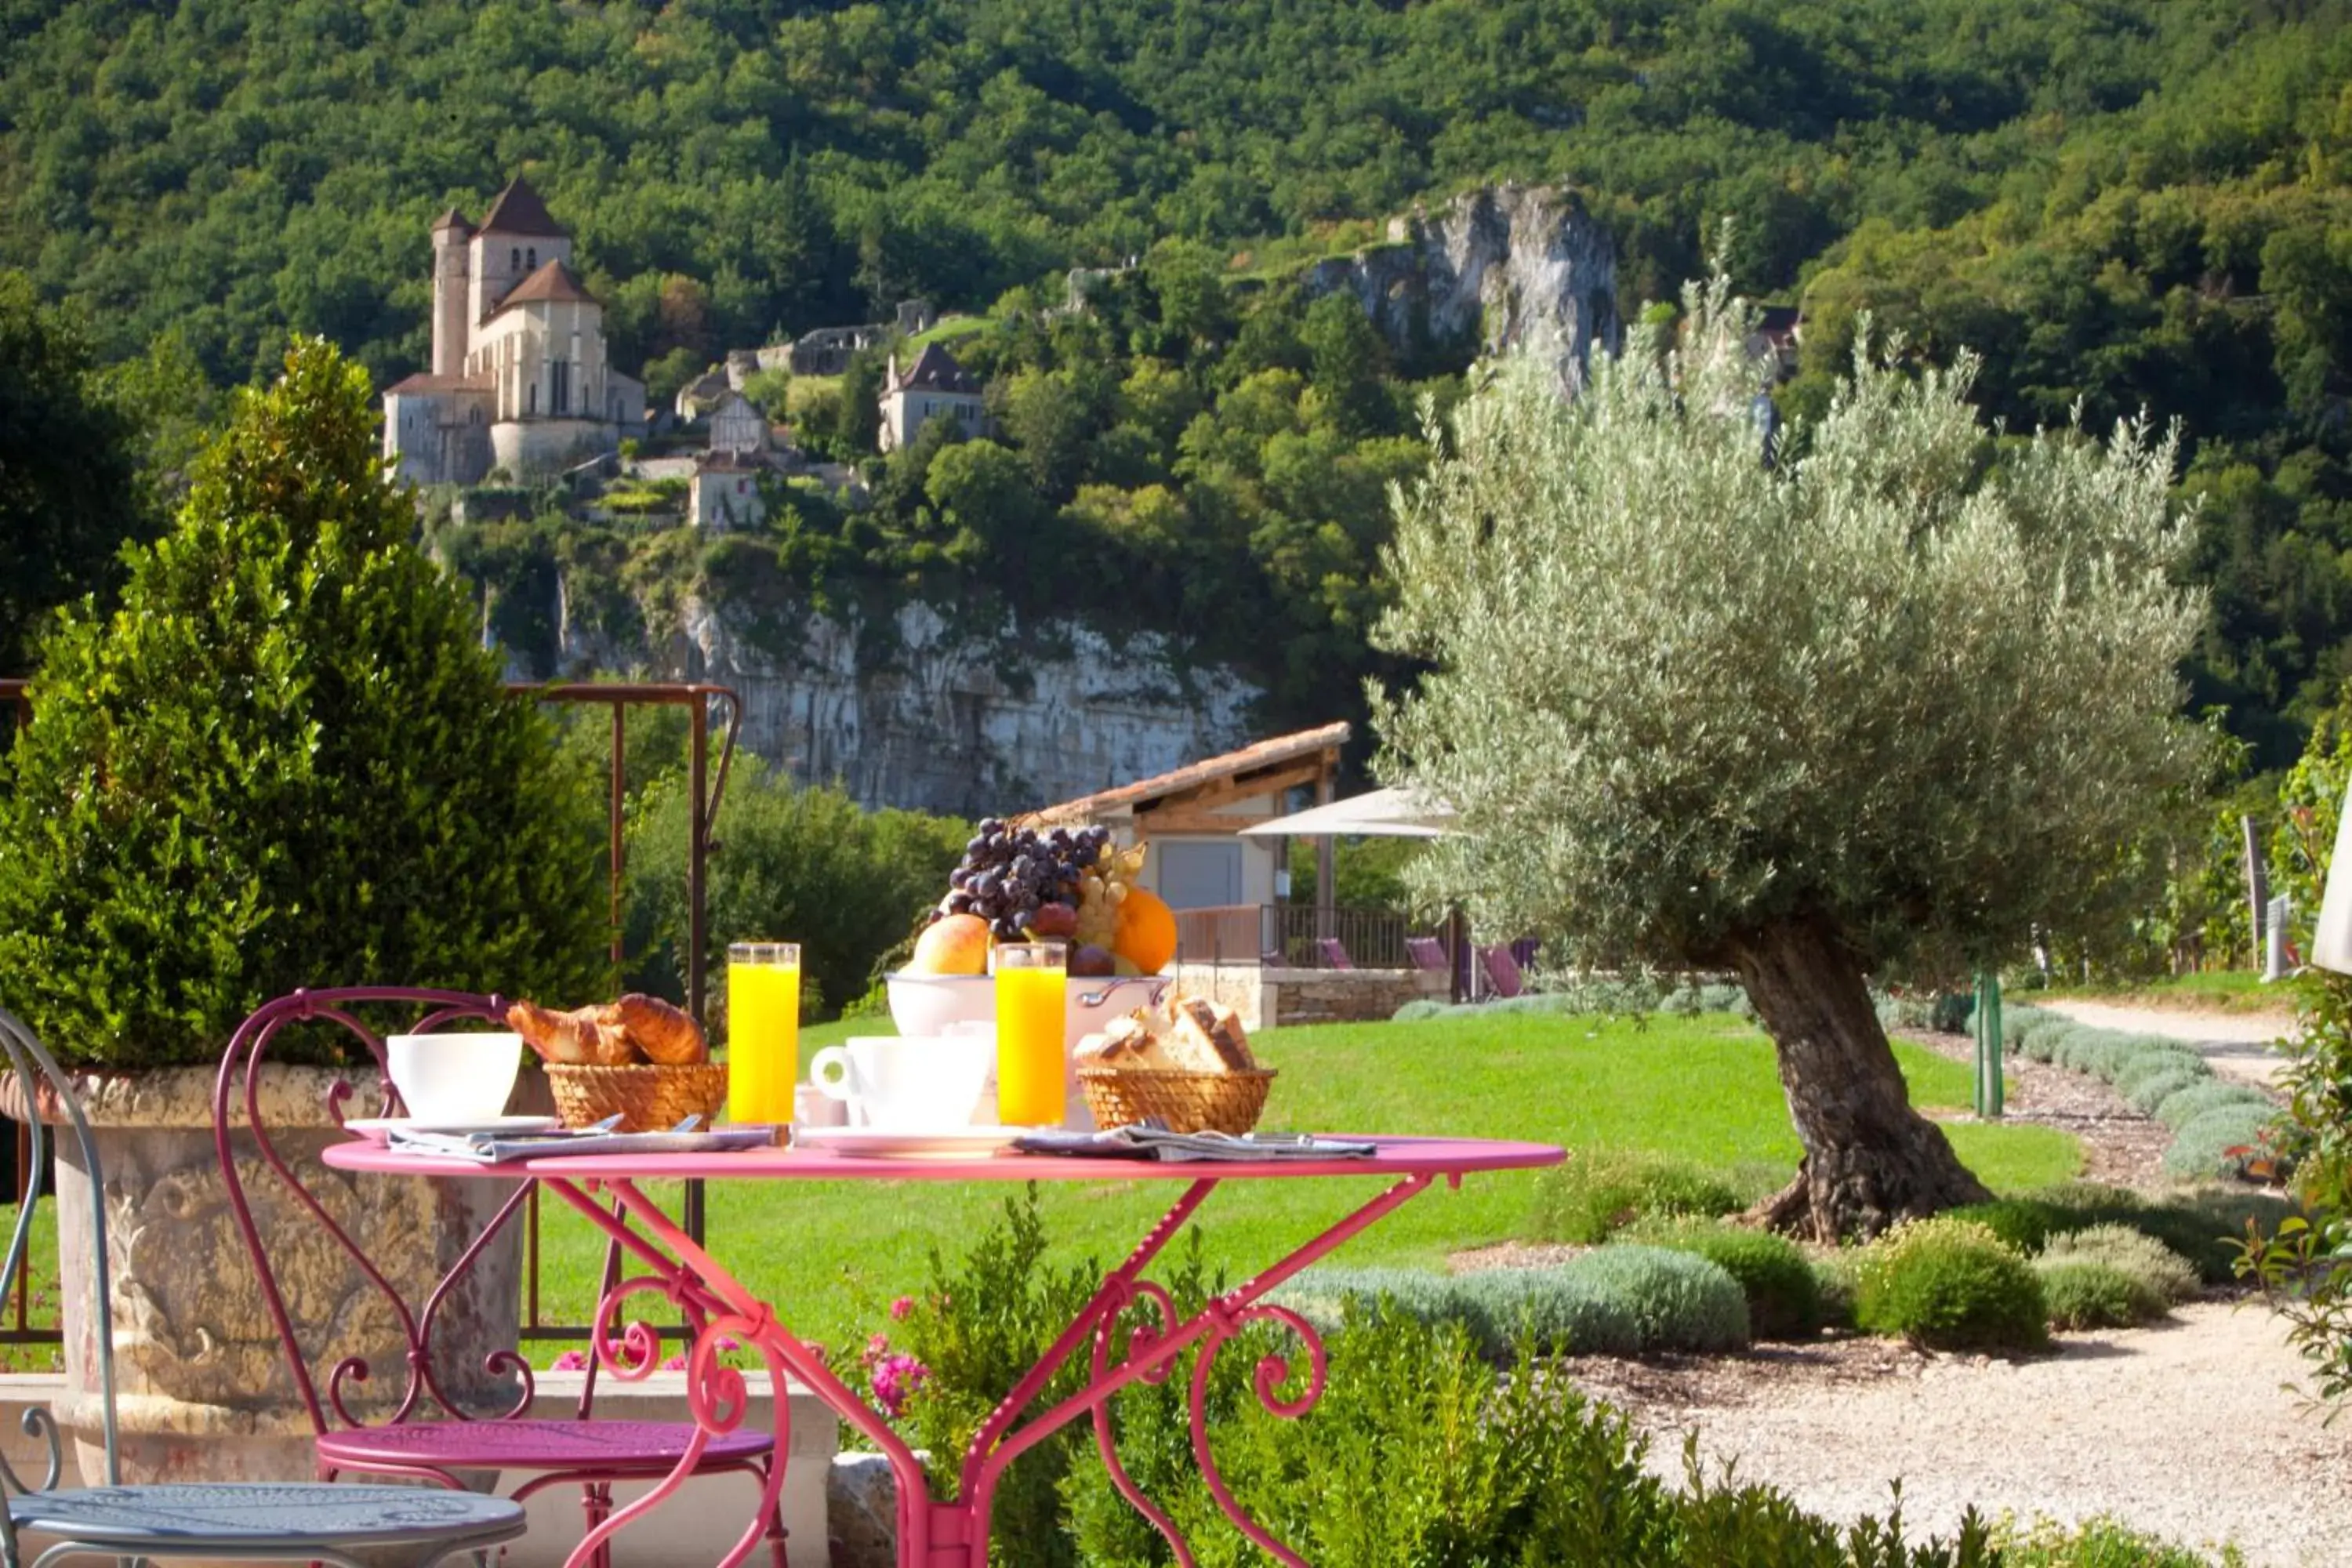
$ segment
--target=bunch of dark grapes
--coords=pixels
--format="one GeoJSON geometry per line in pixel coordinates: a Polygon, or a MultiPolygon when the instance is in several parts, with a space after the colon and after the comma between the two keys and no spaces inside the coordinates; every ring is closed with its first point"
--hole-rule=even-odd
{"type": "Polygon", "coordinates": [[[1015,828],[994,817],[982,820],[949,879],[950,889],[932,917],[971,913],[988,921],[997,940],[1020,941],[1028,933],[1067,940],[1076,929],[1082,878],[1097,866],[1110,844],[1110,831],[1103,827],[1015,828]]]}

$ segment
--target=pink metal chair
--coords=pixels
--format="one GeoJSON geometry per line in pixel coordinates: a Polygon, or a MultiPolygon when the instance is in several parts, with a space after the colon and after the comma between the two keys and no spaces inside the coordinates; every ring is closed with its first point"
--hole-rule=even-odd
{"type": "MultiPolygon", "coordinates": [[[[513,1471],[530,1475],[511,1495],[519,1502],[549,1487],[579,1485],[589,1530],[612,1514],[614,1482],[661,1479],[677,1465],[698,1433],[693,1423],[599,1420],[593,1414],[599,1356],[591,1354],[580,1399],[568,1415],[538,1415],[531,1367],[510,1348],[492,1352],[478,1373],[516,1389],[502,1407],[484,1413],[456,1386],[477,1369],[454,1367],[434,1354],[435,1324],[478,1261],[526,1201],[532,1184],[522,1182],[423,1302],[409,1301],[341,1226],[279,1148],[260,1114],[257,1071],[274,1037],[288,1025],[341,1028],[363,1047],[377,1074],[382,1114],[394,1114],[399,1103],[385,1069],[383,1042],[358,1015],[395,1007],[423,1014],[409,1033],[485,1020],[504,1028],[505,1002],[496,997],[417,988],[357,987],[299,992],[262,1006],[234,1036],[216,1079],[214,1111],[216,1143],[227,1194],[297,1387],[314,1427],[316,1473],[328,1481],[344,1474],[397,1476],[463,1489],[459,1472],[513,1471]],[[388,1413],[374,1419],[352,1414],[346,1394],[367,1384],[373,1369],[356,1355],[326,1367],[291,1316],[266,1238],[259,1232],[236,1155],[240,1146],[257,1160],[349,1260],[354,1274],[386,1306],[404,1342],[402,1370],[380,1369],[405,1378],[388,1413]]],[[[709,1440],[696,1474],[741,1473],[763,1487],[771,1467],[786,1462],[771,1434],[745,1428],[709,1440]]],[[[625,1344],[624,1358],[658,1353],[644,1330],[606,1324],[604,1302],[617,1280],[618,1258],[609,1247],[594,1333],[625,1344]]],[[[779,1510],[767,1531],[774,1568],[786,1568],[785,1534],[779,1510]]],[[[352,1086],[337,1082],[328,1108],[339,1126],[352,1086]]],[[[595,1562],[609,1568],[609,1549],[601,1549],[595,1562]]]]}
{"type": "Polygon", "coordinates": [[[1509,947],[1500,944],[1480,948],[1479,956],[1489,984],[1492,995],[1504,998],[1517,996],[1525,990],[1524,975],[1509,947]]]}
{"type": "Polygon", "coordinates": [[[1317,938],[1316,944],[1320,967],[1338,970],[1350,970],[1355,967],[1349,955],[1340,940],[1335,937],[1317,938]]]}
{"type": "Polygon", "coordinates": [[[1445,973],[1449,966],[1444,944],[1438,938],[1427,936],[1409,936],[1405,940],[1406,950],[1414,966],[1419,969],[1437,973],[1445,973]]]}

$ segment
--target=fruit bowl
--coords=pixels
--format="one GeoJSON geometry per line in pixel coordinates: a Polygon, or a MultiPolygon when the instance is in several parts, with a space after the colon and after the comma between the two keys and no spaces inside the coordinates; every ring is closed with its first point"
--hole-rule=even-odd
{"type": "MultiPolygon", "coordinates": [[[[902,971],[885,976],[892,1020],[900,1035],[929,1037],[947,1033],[950,1025],[994,1021],[994,982],[992,976],[927,974],[902,971]]],[[[1067,979],[1067,1033],[1070,1043],[1107,1026],[1113,1019],[1158,1001],[1172,981],[1169,976],[1073,976],[1067,979]]]]}

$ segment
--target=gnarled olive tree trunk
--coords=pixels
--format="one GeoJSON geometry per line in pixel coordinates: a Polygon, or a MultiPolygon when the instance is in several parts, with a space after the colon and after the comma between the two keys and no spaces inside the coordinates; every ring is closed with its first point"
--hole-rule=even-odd
{"type": "Polygon", "coordinates": [[[1906,1085],[1861,973],[1835,930],[1823,921],[1790,921],[1747,933],[1730,943],[1730,954],[1775,1048],[1786,1099],[1805,1153],[1795,1181],[1749,1212],[1751,1220],[1821,1240],[1874,1236],[1899,1221],[1991,1196],[1958,1159],[1941,1131],[1909,1107],[1906,1085]]]}

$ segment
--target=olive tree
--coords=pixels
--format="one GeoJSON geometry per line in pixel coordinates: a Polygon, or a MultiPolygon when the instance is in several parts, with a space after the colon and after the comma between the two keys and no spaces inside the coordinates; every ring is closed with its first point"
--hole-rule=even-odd
{"type": "Polygon", "coordinates": [[[1913,373],[1864,341],[1830,409],[1771,465],[1749,412],[1759,385],[1744,310],[1722,279],[1687,292],[1680,340],[1654,326],[1593,364],[1572,402],[1529,363],[1512,363],[1461,407],[1426,478],[1396,494],[1395,603],[1379,627],[1380,645],[1426,663],[1411,690],[1372,691],[1385,775],[1452,802],[1463,826],[1413,863],[1423,896],[1463,900],[1487,929],[1536,931],[1581,964],[1736,970],[1770,1037],[1804,1161],[1792,1185],[1758,1207],[1761,1219],[1822,1236],[1874,1234],[1899,1219],[1986,1195],[1936,1128],[1915,1112],[1867,989],[1873,974],[1960,973],[2021,951],[2032,921],[2063,924],[2083,908],[2165,790],[2194,775],[2200,749],[2175,671],[2201,615],[2201,598],[2171,580],[2186,530],[2167,492],[2175,445],[2136,423],[2099,443],[2074,427],[2011,438],[1979,422],[1968,400],[1975,362],[1913,373]]]}

